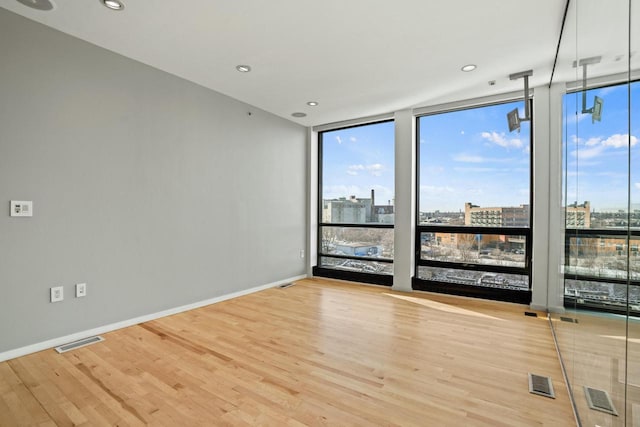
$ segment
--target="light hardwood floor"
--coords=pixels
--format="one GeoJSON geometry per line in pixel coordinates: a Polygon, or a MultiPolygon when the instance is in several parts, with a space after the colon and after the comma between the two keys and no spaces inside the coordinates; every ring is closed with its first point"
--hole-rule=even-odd
{"type": "Polygon", "coordinates": [[[593,312],[568,310],[563,316],[577,319],[579,323],[568,323],[560,321],[559,316],[554,315],[553,320],[560,348],[581,420],[584,426],[619,427],[629,426],[640,427],[640,320],[632,318],[628,325],[624,316],[616,316],[593,312]],[[619,416],[606,414],[589,408],[584,391],[584,386],[608,391],[619,416]],[[624,339],[628,334],[629,340],[624,339]]]}
{"type": "Polygon", "coordinates": [[[524,306],[419,293],[403,294],[383,288],[307,278],[286,289],[275,288],[103,335],[107,341],[60,355],[51,349],[0,364],[0,425],[85,426],[120,425],[197,426],[201,425],[280,426],[323,425],[458,426],[575,426],[547,319],[524,316],[524,306]],[[557,400],[528,394],[527,372],[552,376],[557,400]]]}

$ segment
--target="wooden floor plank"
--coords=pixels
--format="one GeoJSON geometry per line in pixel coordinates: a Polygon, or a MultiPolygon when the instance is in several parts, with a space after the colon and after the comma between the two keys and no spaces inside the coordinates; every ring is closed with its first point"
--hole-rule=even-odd
{"type": "Polygon", "coordinates": [[[441,425],[446,426],[571,426],[574,422],[547,321],[523,316],[524,306],[421,293],[402,294],[382,287],[372,287],[318,279],[305,279],[286,289],[271,289],[106,334],[106,341],[60,355],[48,350],[0,364],[0,426],[19,425],[20,408],[34,408],[30,426],[49,421],[58,425],[158,425],[300,426],[307,425],[364,426],[376,425],[403,426],[441,425]],[[527,393],[527,372],[552,376],[557,395],[555,401],[527,393]]]}

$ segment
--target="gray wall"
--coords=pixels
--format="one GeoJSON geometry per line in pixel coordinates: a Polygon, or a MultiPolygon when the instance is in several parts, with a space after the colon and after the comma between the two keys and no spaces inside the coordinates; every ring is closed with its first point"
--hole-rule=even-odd
{"type": "Polygon", "coordinates": [[[97,47],[0,9],[0,352],[127,319],[269,283],[306,273],[300,250],[305,248],[305,128],[171,75],[97,47]],[[34,200],[34,218],[9,218],[9,200],[34,200]],[[64,284],[65,301],[49,304],[49,287],[64,284]],[[76,300],[72,286],[79,282],[88,282],[88,297],[76,300]]]}

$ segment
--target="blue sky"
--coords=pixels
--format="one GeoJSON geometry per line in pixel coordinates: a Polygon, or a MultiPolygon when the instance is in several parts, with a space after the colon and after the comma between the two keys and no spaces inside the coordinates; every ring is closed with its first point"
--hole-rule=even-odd
{"type": "Polygon", "coordinates": [[[420,176],[420,211],[463,211],[466,201],[483,207],[498,206],[516,206],[529,203],[530,122],[522,122],[520,132],[508,133],[507,113],[517,107],[521,108],[520,116],[524,116],[524,102],[517,102],[420,117],[419,122],[420,176]]]}
{"type": "MultiPolygon", "coordinates": [[[[523,122],[520,133],[508,133],[506,114],[517,106],[523,116],[523,101],[420,117],[419,123],[420,177],[420,211],[462,211],[466,201],[482,206],[516,206],[529,203],[530,122],[523,122]]],[[[581,106],[581,94],[569,94],[564,97],[565,118],[563,131],[565,164],[567,169],[566,198],[568,202],[589,200],[595,210],[625,208],[627,199],[627,164],[629,132],[627,126],[627,85],[588,91],[587,107],[593,106],[593,96],[597,95],[604,99],[602,121],[592,124],[590,115],[575,114],[576,105],[581,106]]],[[[323,133],[323,199],[354,196],[362,198],[370,198],[370,189],[376,189],[376,204],[385,204],[394,198],[394,122],[379,123],[323,133]]],[[[632,166],[631,181],[632,202],[640,205],[640,113],[632,116],[631,143],[632,166]]],[[[632,85],[632,105],[640,105],[640,82],[632,85]]]]}
{"type": "Polygon", "coordinates": [[[372,188],[376,193],[376,204],[380,205],[385,204],[394,197],[394,123],[391,121],[327,132],[323,133],[323,198],[327,199],[354,196],[361,198],[369,198],[372,188]]]}
{"type": "Polygon", "coordinates": [[[580,93],[564,95],[565,126],[563,138],[565,142],[564,151],[566,172],[566,202],[590,200],[592,209],[601,210],[626,209],[629,188],[628,175],[629,171],[628,158],[631,153],[631,179],[630,188],[633,207],[640,209],[640,146],[638,138],[640,134],[640,114],[637,107],[640,102],[640,82],[632,83],[632,104],[636,110],[631,119],[631,137],[629,137],[628,118],[628,85],[620,85],[587,91],[587,109],[593,106],[594,94],[605,100],[602,112],[602,121],[593,123],[589,114],[581,114],[582,98],[580,93]]]}

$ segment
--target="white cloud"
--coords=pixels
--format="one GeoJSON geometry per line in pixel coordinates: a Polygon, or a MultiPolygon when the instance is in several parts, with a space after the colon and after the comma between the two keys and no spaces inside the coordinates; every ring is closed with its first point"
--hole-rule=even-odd
{"type": "Polygon", "coordinates": [[[350,141],[352,142],[356,142],[357,140],[357,138],[353,136],[351,138],[350,136],[350,141]]]}
{"type": "Polygon", "coordinates": [[[568,115],[564,123],[568,126],[574,125],[580,122],[586,118],[592,116],[589,114],[584,114],[580,113],[576,114],[568,115]]]}
{"type": "Polygon", "coordinates": [[[478,167],[456,167],[453,169],[457,172],[463,172],[482,173],[491,172],[489,173],[506,172],[511,172],[511,169],[505,168],[478,167]]]}
{"type": "Polygon", "coordinates": [[[614,134],[602,142],[603,145],[617,148],[626,147],[628,146],[630,141],[631,146],[635,146],[638,142],[638,138],[632,135],[629,138],[629,134],[614,134]]]}
{"type": "Polygon", "coordinates": [[[588,149],[575,150],[571,152],[572,155],[580,160],[589,159],[593,158],[598,157],[602,154],[606,147],[602,145],[598,145],[588,149]]]}
{"type": "Polygon", "coordinates": [[[376,176],[381,176],[385,169],[383,165],[378,163],[366,165],[356,164],[348,166],[346,173],[349,175],[354,176],[358,175],[362,171],[368,171],[371,175],[376,176]]]}
{"type": "Polygon", "coordinates": [[[342,144],[342,140],[340,136],[336,136],[336,141],[337,139],[338,144],[342,144]]]}
{"type": "Polygon", "coordinates": [[[634,186],[638,189],[640,190],[640,182],[636,182],[638,183],[634,183],[634,186]]]}
{"type": "Polygon", "coordinates": [[[374,164],[373,164],[366,166],[366,168],[372,176],[381,176],[384,169],[383,165],[378,163],[374,164]]]}
{"type": "Polygon", "coordinates": [[[441,166],[427,166],[422,168],[421,169],[422,173],[424,173],[430,175],[438,175],[443,173],[445,169],[441,166]]]}
{"type": "Polygon", "coordinates": [[[431,195],[440,195],[450,193],[454,193],[455,189],[451,187],[447,186],[420,185],[420,189],[421,193],[428,193],[431,195]]]}
{"type": "Polygon", "coordinates": [[[461,135],[464,135],[465,133],[465,131],[463,130],[461,130],[461,135]]]}
{"type": "Polygon", "coordinates": [[[474,155],[470,155],[463,153],[454,156],[453,159],[454,161],[468,163],[483,163],[487,160],[481,156],[474,155]]]}
{"type": "Polygon", "coordinates": [[[453,156],[453,160],[457,162],[466,163],[504,163],[513,162],[517,159],[509,158],[498,158],[484,157],[479,155],[475,155],[464,153],[460,153],[453,156]]]}
{"type": "Polygon", "coordinates": [[[524,146],[524,142],[518,138],[509,139],[505,137],[505,133],[498,134],[497,132],[482,132],[481,137],[500,146],[506,148],[521,148],[524,146]]]}
{"type": "Polygon", "coordinates": [[[346,173],[349,175],[354,176],[358,175],[358,171],[362,171],[366,169],[365,168],[364,166],[360,164],[355,164],[357,165],[350,165],[347,169],[346,173]]]}
{"type": "Polygon", "coordinates": [[[638,138],[632,135],[624,134],[614,134],[605,139],[602,137],[593,137],[585,141],[575,136],[572,136],[573,141],[582,146],[591,147],[589,148],[580,148],[571,152],[572,156],[582,160],[594,158],[603,154],[608,147],[615,148],[624,148],[629,146],[627,145],[635,146],[638,142],[638,138]]]}

